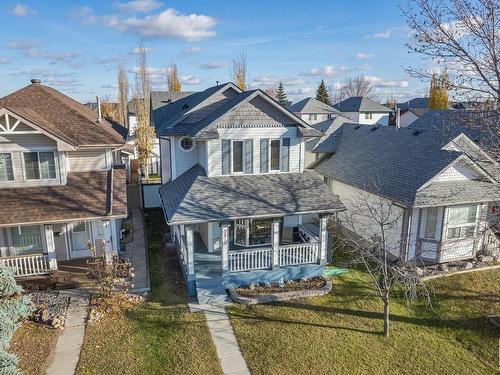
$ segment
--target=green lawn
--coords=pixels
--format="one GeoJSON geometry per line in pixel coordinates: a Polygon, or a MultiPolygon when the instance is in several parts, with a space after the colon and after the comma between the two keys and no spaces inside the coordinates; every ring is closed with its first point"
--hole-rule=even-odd
{"type": "Polygon", "coordinates": [[[181,272],[175,255],[165,253],[162,239],[163,219],[160,211],[150,211],[145,215],[149,252],[149,258],[152,290],[146,303],[122,313],[113,313],[98,321],[90,323],[87,327],[83,349],[77,371],[78,374],[109,374],[113,373],[126,374],[222,374],[221,368],[204,317],[201,313],[190,314],[187,307],[187,298],[181,272]]]}
{"type": "Polygon", "coordinates": [[[485,321],[484,317],[489,314],[500,314],[500,270],[491,270],[438,279],[432,282],[435,295],[434,309],[439,315],[421,306],[408,307],[402,300],[392,303],[391,328],[391,337],[383,337],[382,305],[374,295],[365,273],[356,270],[335,278],[333,291],[327,296],[271,305],[262,305],[247,307],[237,305],[230,307],[231,320],[241,348],[253,374],[368,374],[497,374],[500,330],[496,330],[485,321]]]}

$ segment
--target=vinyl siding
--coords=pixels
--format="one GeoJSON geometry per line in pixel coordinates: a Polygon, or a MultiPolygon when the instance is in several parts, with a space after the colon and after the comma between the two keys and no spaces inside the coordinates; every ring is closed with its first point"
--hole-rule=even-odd
{"type": "Polygon", "coordinates": [[[196,164],[198,163],[199,157],[198,149],[199,147],[198,142],[194,142],[194,145],[192,149],[188,151],[184,150],[180,147],[180,139],[183,137],[172,137],[173,143],[172,147],[175,154],[174,156],[175,168],[174,167],[175,178],[181,175],[196,164]]]}
{"type": "Polygon", "coordinates": [[[43,134],[14,134],[10,135],[2,134],[0,137],[0,152],[9,151],[19,151],[42,150],[56,150],[57,146],[56,142],[52,139],[43,134]]]}
{"type": "Polygon", "coordinates": [[[290,172],[300,172],[301,164],[301,153],[300,149],[301,139],[297,137],[297,130],[296,126],[282,127],[266,127],[244,128],[218,128],[219,139],[208,141],[209,148],[208,157],[208,170],[207,172],[209,176],[218,176],[222,175],[222,160],[221,139],[253,139],[253,173],[259,173],[260,169],[260,144],[259,139],[264,138],[275,139],[290,138],[290,172]]]}
{"type": "Polygon", "coordinates": [[[208,156],[207,147],[207,142],[203,141],[199,141],[197,142],[198,150],[198,162],[205,170],[206,172],[207,168],[207,160],[208,156]]]}
{"type": "Polygon", "coordinates": [[[479,173],[473,169],[469,167],[463,163],[458,163],[451,166],[446,169],[435,177],[435,181],[451,181],[466,180],[470,180],[477,179],[481,177],[479,173]]]}
{"type": "Polygon", "coordinates": [[[77,172],[98,171],[102,171],[107,170],[106,163],[107,165],[106,152],[105,148],[98,150],[92,150],[80,151],[68,152],[67,155],[69,170],[69,172],[77,172]]]}

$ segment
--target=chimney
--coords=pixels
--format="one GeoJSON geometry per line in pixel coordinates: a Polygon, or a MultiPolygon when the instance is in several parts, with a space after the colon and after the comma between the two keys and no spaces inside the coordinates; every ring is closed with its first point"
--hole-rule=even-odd
{"type": "Polygon", "coordinates": [[[41,80],[39,79],[32,79],[30,80],[31,84],[41,84],[41,80]]]}
{"type": "Polygon", "coordinates": [[[400,108],[398,107],[396,107],[396,128],[400,129],[398,128],[402,127],[400,125],[400,108]]]}
{"type": "Polygon", "coordinates": [[[101,106],[100,99],[97,95],[96,97],[97,107],[97,122],[99,123],[103,122],[102,121],[101,106]]]}

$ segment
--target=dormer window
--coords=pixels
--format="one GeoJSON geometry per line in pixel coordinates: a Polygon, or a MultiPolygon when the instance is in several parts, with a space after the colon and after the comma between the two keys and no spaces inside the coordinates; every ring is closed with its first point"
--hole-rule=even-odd
{"type": "Polygon", "coordinates": [[[24,155],[24,168],[26,180],[38,180],[55,179],[56,177],[55,160],[53,152],[25,152],[24,155]]]}
{"type": "Polygon", "coordinates": [[[365,119],[369,120],[373,119],[373,114],[371,113],[365,113],[365,119]]]}
{"type": "Polygon", "coordinates": [[[193,149],[194,143],[192,139],[188,137],[182,137],[180,141],[180,147],[185,151],[190,151],[193,149]]]}
{"type": "Polygon", "coordinates": [[[11,181],[15,180],[14,179],[12,162],[12,158],[10,153],[0,153],[0,182],[11,181]]]}

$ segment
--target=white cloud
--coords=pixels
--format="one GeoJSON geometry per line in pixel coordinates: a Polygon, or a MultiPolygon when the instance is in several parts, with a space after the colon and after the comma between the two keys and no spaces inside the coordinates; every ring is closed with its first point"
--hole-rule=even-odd
{"type": "Polygon", "coordinates": [[[314,93],[316,92],[316,88],[310,87],[304,87],[293,90],[292,90],[287,93],[288,95],[297,96],[309,96],[314,93]]]}
{"type": "Polygon", "coordinates": [[[114,3],[113,6],[123,11],[139,12],[146,13],[150,12],[162,6],[162,3],[154,0],[136,0],[130,1],[125,3],[119,2],[114,3]]]}
{"type": "Polygon", "coordinates": [[[38,47],[37,44],[31,41],[11,41],[8,46],[12,49],[17,50],[25,57],[30,58],[34,58],[47,59],[50,64],[65,64],[76,68],[80,64],[76,62],[82,53],[74,51],[72,52],[52,52],[44,50],[38,47]]]}
{"type": "Polygon", "coordinates": [[[312,68],[308,71],[304,73],[302,73],[302,75],[307,76],[313,76],[330,77],[339,75],[351,72],[352,71],[356,69],[354,68],[349,67],[345,66],[342,66],[336,67],[332,65],[324,65],[326,66],[316,68],[312,68]]]}
{"type": "Polygon", "coordinates": [[[103,17],[103,20],[106,25],[122,32],[126,32],[140,35],[144,37],[159,38],[175,38],[184,39],[190,41],[196,41],[212,37],[217,34],[213,29],[216,24],[216,20],[210,16],[195,14],[185,15],[174,9],[170,8],[158,14],[153,15],[149,15],[143,18],[133,17],[124,18],[118,15],[114,15],[103,17]]]}
{"type": "Polygon", "coordinates": [[[188,55],[200,53],[202,50],[202,48],[198,46],[192,46],[188,48],[187,48],[182,51],[183,54],[188,55]]]}
{"type": "Polygon", "coordinates": [[[390,38],[393,34],[394,30],[392,29],[386,29],[386,30],[379,32],[378,32],[371,34],[365,35],[365,38],[368,39],[386,39],[390,38]]]}
{"type": "Polygon", "coordinates": [[[269,75],[260,75],[253,78],[249,85],[251,88],[272,87],[276,86],[281,82],[286,86],[295,86],[304,85],[308,83],[308,82],[302,79],[296,78],[284,77],[269,75]]]}
{"type": "Polygon", "coordinates": [[[408,81],[404,80],[383,80],[382,78],[375,76],[365,76],[365,77],[369,82],[370,80],[371,85],[376,88],[378,87],[393,88],[405,88],[409,86],[409,85],[408,81]]]}
{"type": "Polygon", "coordinates": [[[374,54],[372,53],[368,53],[358,52],[356,55],[356,59],[361,60],[370,59],[374,57],[374,54]]]}
{"type": "Polygon", "coordinates": [[[117,89],[118,87],[118,85],[116,84],[105,84],[100,86],[102,87],[100,88],[109,89],[117,89]]]}
{"type": "Polygon", "coordinates": [[[202,82],[201,81],[199,78],[198,78],[191,75],[185,75],[180,77],[180,81],[182,84],[189,85],[196,85],[202,82]]]}
{"type": "Polygon", "coordinates": [[[10,62],[10,59],[6,57],[0,57],[0,64],[6,64],[10,62]]]}
{"type": "Polygon", "coordinates": [[[213,61],[209,62],[199,65],[200,68],[208,70],[215,69],[217,69],[228,66],[231,63],[228,61],[213,61]]]}
{"type": "Polygon", "coordinates": [[[29,41],[25,41],[17,40],[15,41],[13,41],[8,44],[9,48],[17,50],[25,50],[34,48],[36,46],[34,42],[29,41]]]}
{"type": "Polygon", "coordinates": [[[24,17],[29,15],[36,14],[36,12],[31,9],[27,6],[23,4],[17,4],[13,7],[12,12],[15,16],[22,17],[24,17]]]}
{"type": "Polygon", "coordinates": [[[149,53],[153,50],[151,48],[145,47],[136,47],[130,52],[133,54],[137,54],[141,53],[141,48],[145,53],[149,53]]]}
{"type": "Polygon", "coordinates": [[[92,9],[88,6],[84,6],[77,8],[73,8],[71,12],[71,18],[76,19],[80,21],[82,25],[86,26],[90,25],[94,23],[98,20],[98,18],[94,13],[92,9]]]}

